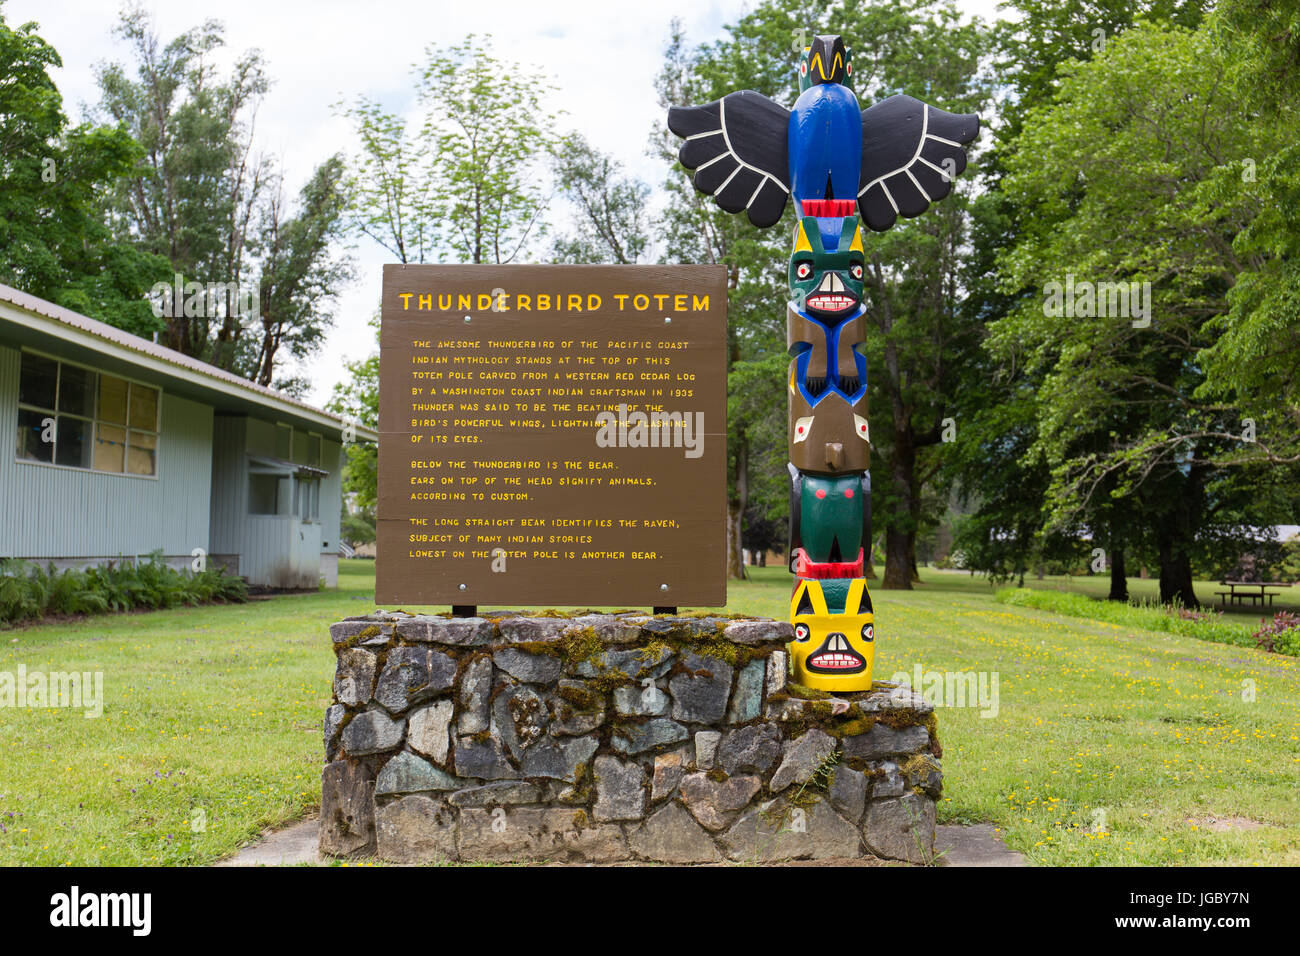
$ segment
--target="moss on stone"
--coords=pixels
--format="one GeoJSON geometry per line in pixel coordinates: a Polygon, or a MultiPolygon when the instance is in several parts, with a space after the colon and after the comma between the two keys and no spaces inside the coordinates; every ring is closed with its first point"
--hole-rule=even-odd
{"type": "Polygon", "coordinates": [[[570,685],[563,685],[558,687],[557,692],[560,698],[580,711],[594,711],[600,708],[603,701],[602,696],[589,688],[570,685]]]}
{"type": "Polygon", "coordinates": [[[599,636],[592,626],[566,630],[558,643],[562,655],[570,665],[574,665],[591,660],[601,653],[603,646],[599,636]]]}
{"type": "Polygon", "coordinates": [[[632,676],[616,668],[602,669],[596,677],[589,679],[589,684],[601,694],[607,694],[619,687],[636,682],[632,676]]]}
{"type": "Polygon", "coordinates": [[[564,650],[560,642],[538,641],[525,641],[503,645],[503,647],[517,650],[523,653],[538,655],[548,655],[554,657],[564,657],[564,650]]]}
{"type": "Polygon", "coordinates": [[[832,736],[840,738],[865,734],[871,730],[875,723],[873,718],[865,716],[834,723],[826,727],[826,732],[832,736]]]}
{"type": "Polygon", "coordinates": [[[787,681],[786,685],[788,693],[792,697],[808,700],[826,700],[833,696],[831,692],[811,688],[797,683],[793,681],[787,681]]]}
{"type": "Polygon", "coordinates": [[[921,717],[913,710],[884,710],[879,713],[877,717],[878,722],[893,729],[898,730],[913,726],[925,724],[925,718],[921,717]]]}

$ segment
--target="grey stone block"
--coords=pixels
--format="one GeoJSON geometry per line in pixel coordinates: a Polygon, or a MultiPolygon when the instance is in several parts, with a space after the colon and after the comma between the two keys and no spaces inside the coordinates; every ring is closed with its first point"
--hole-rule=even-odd
{"type": "Polygon", "coordinates": [[[929,746],[930,741],[928,728],[919,725],[896,729],[877,723],[867,733],[843,738],[843,749],[846,756],[866,760],[874,760],[897,754],[908,754],[917,752],[929,746]]]}
{"type": "Polygon", "coordinates": [[[683,776],[680,786],[682,801],[698,822],[707,829],[715,831],[725,828],[761,789],[762,783],[759,777],[752,775],[730,777],[723,781],[714,780],[707,773],[697,772],[683,776]]]}
{"type": "Polygon", "coordinates": [[[642,824],[629,832],[628,845],[639,858],[660,862],[682,864],[719,862],[722,855],[707,831],[699,825],[686,809],[671,800],[642,824]]]}
{"type": "Polygon", "coordinates": [[[675,720],[699,723],[716,723],[721,721],[726,711],[733,673],[732,666],[720,659],[689,653],[682,656],[681,663],[685,671],[673,675],[669,682],[669,691],[673,700],[673,716],[675,720]]]}
{"type": "Polygon", "coordinates": [[[349,856],[374,852],[376,844],[375,824],[374,775],[367,766],[349,761],[335,761],[325,767],[322,776],[322,799],[319,836],[319,848],[322,853],[339,856],[349,856]]]}
{"type": "Polygon", "coordinates": [[[558,679],[563,671],[563,663],[559,658],[544,654],[530,654],[514,648],[504,648],[493,653],[493,661],[496,666],[518,680],[530,683],[550,683],[558,679]]]}
{"type": "Polygon", "coordinates": [[[718,760],[728,774],[733,775],[744,772],[766,773],[782,754],[782,741],[780,733],[772,724],[762,723],[739,728],[727,733],[723,738],[719,748],[718,760]]]}
{"type": "Polygon", "coordinates": [[[456,661],[450,656],[431,647],[397,647],[389,651],[373,697],[389,711],[396,714],[405,711],[410,705],[432,697],[451,688],[457,669],[456,661]]]}
{"type": "Polygon", "coordinates": [[[437,801],[425,796],[406,796],[379,808],[377,812],[377,855],[383,860],[399,863],[436,862],[456,859],[456,813],[437,801]]]}
{"type": "Polygon", "coordinates": [[[377,661],[376,655],[362,648],[352,647],[343,650],[338,654],[333,687],[334,699],[340,703],[350,706],[360,706],[366,704],[371,698],[374,689],[377,661]]]}
{"type": "Polygon", "coordinates": [[[460,810],[458,850],[460,858],[467,861],[513,861],[529,859],[543,861],[579,861],[605,863],[628,859],[628,846],[621,826],[617,824],[592,824],[583,811],[575,808],[496,808],[491,810],[481,809],[460,810]]]}
{"type": "Polygon", "coordinates": [[[476,657],[467,664],[462,672],[457,692],[457,698],[461,709],[456,732],[463,735],[475,734],[489,729],[489,707],[493,676],[493,664],[489,657],[476,657]]]}
{"type": "Polygon", "coordinates": [[[901,797],[872,801],[868,804],[865,818],[862,824],[862,835],[867,848],[878,856],[921,864],[934,862],[935,812],[934,802],[921,794],[909,793],[901,797]]]}
{"type": "Polygon", "coordinates": [[[783,758],[769,784],[770,793],[777,794],[792,784],[802,784],[811,778],[813,774],[836,750],[836,740],[817,728],[811,728],[800,737],[785,743],[783,758]]]}
{"type": "Polygon", "coordinates": [[[728,723],[744,723],[755,719],[760,715],[767,662],[760,658],[747,663],[737,675],[735,688],[732,695],[726,718],[728,723]]]}
{"type": "Polygon", "coordinates": [[[687,739],[689,733],[684,726],[666,718],[654,718],[643,723],[623,725],[616,730],[610,741],[614,749],[624,753],[635,754],[687,739]]]}
{"type": "Polygon", "coordinates": [[[635,762],[624,762],[613,756],[603,755],[594,760],[594,772],[597,796],[592,815],[595,820],[603,822],[621,820],[638,820],[644,815],[646,800],[646,775],[644,769],[635,762]]]}
{"type": "Polygon", "coordinates": [[[397,748],[401,744],[406,722],[401,718],[395,719],[378,709],[357,714],[342,731],[342,740],[345,751],[350,755],[362,755],[381,752],[397,748]]]}

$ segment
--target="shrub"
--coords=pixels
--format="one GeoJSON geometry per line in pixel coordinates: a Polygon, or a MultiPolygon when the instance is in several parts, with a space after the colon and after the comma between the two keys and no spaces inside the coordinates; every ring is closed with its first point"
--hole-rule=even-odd
{"type": "Polygon", "coordinates": [[[1276,613],[1272,621],[1267,623],[1253,634],[1257,647],[1265,651],[1296,656],[1300,656],[1300,614],[1282,611],[1276,613]]]}
{"type": "Polygon", "coordinates": [[[184,604],[192,605],[219,602],[241,602],[247,599],[247,587],[242,579],[229,574],[222,568],[209,568],[201,572],[178,571],[164,563],[161,553],[154,553],[146,563],[112,563],[83,570],[75,569],[57,570],[52,563],[45,567],[13,559],[0,560],[0,622],[7,623],[36,619],[51,614],[92,614],[127,611],[139,608],[159,609],[184,604]]]}

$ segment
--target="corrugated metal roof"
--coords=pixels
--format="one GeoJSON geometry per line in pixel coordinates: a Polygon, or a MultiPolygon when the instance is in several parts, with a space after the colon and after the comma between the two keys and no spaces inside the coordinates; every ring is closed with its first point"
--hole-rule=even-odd
{"type": "MultiPolygon", "coordinates": [[[[261,385],[230,372],[53,303],[0,283],[0,299],[22,309],[51,319],[95,337],[156,360],[170,364],[199,376],[235,386],[248,394],[255,402],[259,397],[295,406],[307,411],[333,419],[343,425],[347,424],[347,419],[332,412],[315,407],[289,395],[261,385]]],[[[372,435],[374,431],[364,426],[357,426],[357,433],[366,436],[372,435]]]]}

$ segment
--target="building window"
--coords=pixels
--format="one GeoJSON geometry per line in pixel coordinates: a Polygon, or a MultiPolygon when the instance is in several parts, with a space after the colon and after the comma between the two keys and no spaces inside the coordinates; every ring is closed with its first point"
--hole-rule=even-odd
{"type": "Polygon", "coordinates": [[[157,470],[160,394],[158,389],[25,351],[21,356],[16,454],[19,460],[121,474],[156,476],[157,470]]]}
{"type": "Polygon", "coordinates": [[[302,521],[312,521],[319,520],[320,514],[319,506],[321,479],[313,477],[298,477],[295,481],[295,513],[302,521]]]}
{"type": "Polygon", "coordinates": [[[282,507],[288,504],[285,492],[289,482],[288,476],[276,474],[252,472],[249,476],[249,503],[248,510],[250,515],[265,516],[277,516],[282,514],[282,507]]]}

